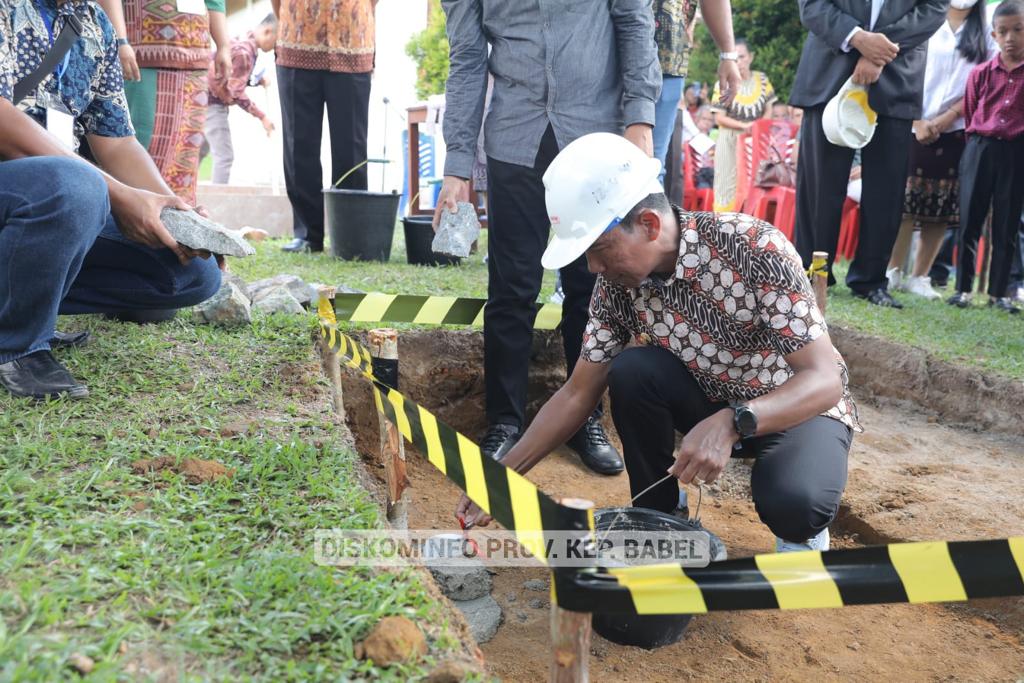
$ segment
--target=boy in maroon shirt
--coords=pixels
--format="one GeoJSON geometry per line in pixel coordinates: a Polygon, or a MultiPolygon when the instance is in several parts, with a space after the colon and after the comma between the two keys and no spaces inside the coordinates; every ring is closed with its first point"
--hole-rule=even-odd
{"type": "Polygon", "coordinates": [[[960,227],[956,284],[956,292],[947,303],[963,308],[969,306],[975,268],[977,247],[983,223],[992,206],[992,254],[988,292],[991,306],[1014,315],[1020,312],[1007,292],[1021,209],[1024,204],[1024,0],[1004,0],[993,13],[993,34],[1001,53],[975,68],[968,78],[963,106],[968,140],[960,165],[960,227]]]}

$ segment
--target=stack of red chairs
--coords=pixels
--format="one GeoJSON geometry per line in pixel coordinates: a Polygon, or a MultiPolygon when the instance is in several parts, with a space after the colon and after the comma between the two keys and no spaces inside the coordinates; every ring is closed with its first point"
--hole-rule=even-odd
{"type": "Polygon", "coordinates": [[[836,252],[836,260],[852,260],[856,251],[859,239],[860,215],[860,207],[859,203],[847,197],[844,203],[836,252]]]}
{"type": "Polygon", "coordinates": [[[702,167],[703,162],[713,166],[713,157],[711,152],[704,156],[708,159],[704,159],[686,144],[684,159],[684,182],[683,209],[690,211],[704,211],[709,212],[714,210],[714,197],[713,190],[709,188],[695,188],[695,181],[697,173],[702,167]]]}
{"type": "Polygon", "coordinates": [[[738,147],[738,173],[736,206],[744,212],[770,222],[782,231],[788,238],[792,239],[796,208],[795,189],[791,187],[759,187],[754,184],[758,170],[763,164],[774,160],[773,147],[785,162],[793,166],[793,154],[798,126],[791,122],[766,119],[760,119],[753,124],[749,133],[740,136],[738,147]]]}

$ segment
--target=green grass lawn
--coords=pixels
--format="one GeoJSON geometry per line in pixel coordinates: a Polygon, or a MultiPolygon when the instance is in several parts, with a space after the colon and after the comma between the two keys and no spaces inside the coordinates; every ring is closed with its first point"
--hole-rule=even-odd
{"type": "Polygon", "coordinates": [[[92,396],[85,400],[35,406],[0,395],[0,681],[55,681],[72,679],[68,658],[78,652],[97,661],[89,680],[267,680],[344,680],[366,676],[403,681],[422,675],[433,659],[456,646],[441,608],[428,597],[417,575],[321,568],[311,560],[314,528],[372,528],[380,524],[377,504],[358,481],[356,455],[342,445],[324,397],[324,381],[311,344],[313,317],[259,318],[251,326],[229,331],[193,323],[185,313],[176,320],[153,326],[121,324],[91,316],[62,320],[63,329],[90,329],[95,340],[87,348],[58,353],[76,377],[88,382],[92,396]],[[425,627],[433,655],[420,665],[379,670],[353,657],[353,646],[383,615],[406,614],[425,627]],[[160,456],[214,460],[235,471],[230,478],[196,484],[173,472],[136,473],[133,461],[160,456]]]}
{"type": "MultiPolygon", "coordinates": [[[[907,306],[902,310],[884,309],[855,298],[842,283],[845,276],[845,264],[838,264],[836,271],[840,283],[829,291],[828,320],[839,325],[923,349],[948,362],[978,368],[1010,378],[1024,379],[1024,314],[1013,317],[985,308],[986,296],[977,296],[974,305],[966,310],[954,309],[941,300],[929,301],[902,292],[895,296],[907,306]]],[[[309,255],[286,254],[279,251],[282,241],[270,241],[260,245],[258,258],[233,262],[232,268],[245,278],[250,280],[282,273],[294,273],[310,281],[344,285],[365,291],[376,291],[393,294],[435,294],[486,297],[487,270],[481,256],[486,252],[486,230],[482,234],[479,253],[464,260],[461,266],[438,268],[406,265],[401,224],[397,228],[390,263],[344,262],[325,254],[309,255]]],[[[546,302],[554,287],[554,274],[546,270],[540,300],[546,302]]]]}

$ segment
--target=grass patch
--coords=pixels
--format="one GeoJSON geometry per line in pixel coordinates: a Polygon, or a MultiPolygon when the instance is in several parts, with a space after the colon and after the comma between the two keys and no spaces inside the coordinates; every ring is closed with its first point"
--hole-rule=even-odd
{"type": "Polygon", "coordinates": [[[311,347],[312,318],[258,317],[252,327],[230,331],[193,324],[186,316],[155,326],[122,325],[90,316],[64,321],[64,328],[91,329],[94,339],[90,347],[59,353],[74,375],[87,382],[93,395],[83,401],[35,406],[0,394],[0,668],[0,680],[53,681],[72,677],[67,658],[79,652],[97,661],[91,680],[141,680],[165,675],[167,680],[338,680],[367,677],[410,681],[426,672],[417,666],[378,669],[353,657],[353,646],[383,615],[404,614],[424,625],[434,657],[456,647],[440,607],[431,601],[416,576],[318,567],[312,560],[312,533],[315,528],[372,528],[380,524],[376,503],[357,481],[357,456],[342,446],[327,414],[320,370],[311,347]],[[169,471],[139,474],[130,467],[135,460],[160,456],[214,460],[234,470],[232,477],[196,485],[169,471]]]}

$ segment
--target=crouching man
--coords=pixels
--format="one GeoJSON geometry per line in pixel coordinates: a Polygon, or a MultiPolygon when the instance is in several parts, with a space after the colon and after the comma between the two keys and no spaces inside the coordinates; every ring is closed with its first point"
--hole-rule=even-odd
{"type": "MultiPolygon", "coordinates": [[[[585,253],[590,270],[598,275],[580,357],[568,382],[543,407],[520,441],[501,461],[519,472],[526,472],[579,428],[604,392],[609,389],[615,426],[621,440],[633,496],[669,474],[684,483],[713,483],[732,456],[755,458],[750,483],[759,517],[777,537],[777,550],[828,549],[828,525],[835,517],[847,477],[847,460],[853,431],[859,429],[844,362],[833,346],[796,250],[777,229],[764,222],[742,214],[687,213],[669,204],[657,180],[660,165],[621,137],[597,132],[572,142],[554,160],[544,176],[547,207],[555,234],[542,259],[545,268],[558,268],[585,253]],[[675,431],[684,435],[676,450],[675,431]]],[[[636,505],[670,513],[678,503],[677,483],[672,477],[637,499],[636,505]]],[[[488,518],[464,496],[457,510],[467,524],[487,524],[488,518]]]]}
{"type": "Polygon", "coordinates": [[[116,42],[110,22],[96,4],[84,0],[41,0],[19,3],[0,13],[0,383],[15,396],[39,399],[58,396],[81,397],[89,393],[50,353],[51,346],[63,340],[55,334],[57,314],[106,313],[144,320],[147,315],[192,305],[207,299],[219,289],[220,274],[214,259],[192,259],[196,254],[174,241],[159,219],[162,207],[190,208],[172,195],[147,153],[135,139],[126,104],[116,42]],[[40,66],[48,51],[61,49],[67,39],[74,40],[52,69],[40,66]],[[75,156],[80,139],[85,138],[101,170],[75,156]]]}

